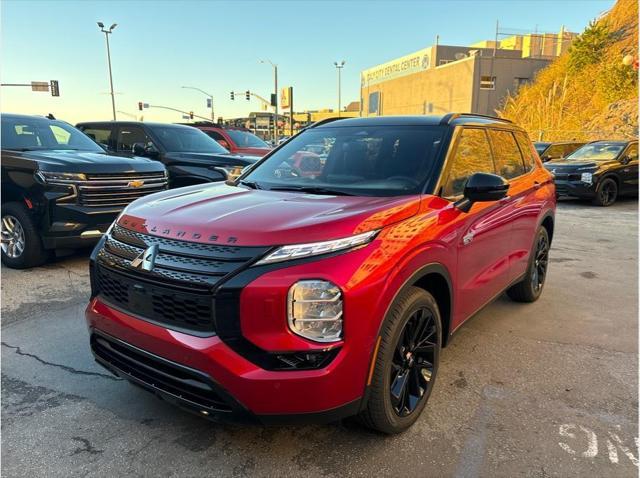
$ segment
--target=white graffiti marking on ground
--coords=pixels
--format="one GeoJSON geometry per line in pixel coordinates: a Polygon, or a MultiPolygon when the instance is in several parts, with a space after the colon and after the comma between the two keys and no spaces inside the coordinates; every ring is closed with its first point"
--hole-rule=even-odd
{"type": "MultiPolygon", "coordinates": [[[[562,441],[558,443],[561,448],[571,455],[587,458],[593,458],[597,456],[599,452],[599,442],[597,434],[592,430],[581,425],[571,424],[562,424],[559,428],[559,435],[569,440],[562,441]]],[[[640,448],[640,441],[637,437],[634,439],[636,451],[635,456],[633,449],[615,432],[609,431],[605,439],[608,456],[611,463],[615,464],[619,463],[620,450],[636,467],[640,467],[640,463],[638,457],[638,451],[640,448]]]]}

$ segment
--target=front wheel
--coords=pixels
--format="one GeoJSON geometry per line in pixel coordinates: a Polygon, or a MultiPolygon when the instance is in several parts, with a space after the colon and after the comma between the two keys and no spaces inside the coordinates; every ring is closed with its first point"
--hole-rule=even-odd
{"type": "Polygon", "coordinates": [[[416,287],[411,287],[397,298],[389,311],[382,328],[379,345],[366,408],[358,417],[368,427],[387,434],[399,433],[410,427],[419,417],[426,405],[434,384],[438,368],[442,337],[441,320],[437,303],[433,296],[424,290],[416,287]]]}
{"type": "Polygon", "coordinates": [[[550,244],[548,233],[546,227],[540,227],[537,232],[533,248],[532,249],[528,267],[523,279],[508,289],[506,294],[513,300],[519,302],[533,302],[539,298],[542,292],[546,278],[548,265],[550,244]]]}
{"type": "Polygon", "coordinates": [[[48,253],[44,249],[36,227],[25,206],[17,202],[11,202],[2,205],[2,216],[0,230],[1,244],[1,255],[2,263],[11,268],[22,269],[40,265],[48,259],[48,253]]]}
{"type": "Polygon", "coordinates": [[[614,204],[617,199],[618,195],[618,188],[617,184],[615,180],[611,178],[604,178],[597,187],[596,192],[596,196],[593,201],[594,204],[599,206],[606,207],[614,204]]]}

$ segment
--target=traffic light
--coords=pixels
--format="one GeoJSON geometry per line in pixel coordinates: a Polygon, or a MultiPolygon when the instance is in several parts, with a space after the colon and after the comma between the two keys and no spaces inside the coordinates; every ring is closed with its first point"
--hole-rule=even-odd
{"type": "Polygon", "coordinates": [[[138,107],[139,111],[142,111],[143,109],[143,102],[138,102],[138,107]]]}
{"type": "Polygon", "coordinates": [[[233,100],[235,99],[234,95],[234,91],[231,91],[230,94],[230,99],[233,100]]]}
{"type": "Polygon", "coordinates": [[[270,102],[271,106],[277,106],[277,95],[272,93],[271,95],[270,102]]]}
{"type": "Polygon", "coordinates": [[[54,97],[59,97],[60,95],[59,88],[59,84],[58,80],[51,80],[50,83],[51,95],[54,97]]]}
{"type": "Polygon", "coordinates": [[[245,93],[246,100],[249,101],[250,99],[250,92],[248,89],[245,93]]]}
{"type": "Polygon", "coordinates": [[[189,114],[189,118],[192,120],[194,118],[194,114],[193,111],[190,111],[189,114]]]}

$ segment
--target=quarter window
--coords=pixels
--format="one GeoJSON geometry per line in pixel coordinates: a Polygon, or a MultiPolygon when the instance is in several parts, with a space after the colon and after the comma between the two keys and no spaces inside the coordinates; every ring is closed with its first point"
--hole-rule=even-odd
{"type": "Polygon", "coordinates": [[[449,198],[458,196],[463,194],[465,185],[469,177],[476,172],[494,173],[495,171],[490,148],[485,130],[472,128],[463,129],[454,155],[452,164],[442,195],[449,198]]]}
{"type": "Polygon", "coordinates": [[[524,163],[525,171],[528,172],[534,169],[536,164],[535,156],[532,150],[532,146],[530,140],[526,134],[521,132],[515,132],[515,136],[522,155],[524,159],[524,163]]]}
{"type": "Polygon", "coordinates": [[[523,160],[520,151],[513,135],[510,131],[498,130],[493,130],[489,129],[489,134],[496,164],[497,174],[507,179],[511,179],[522,175],[526,172],[524,166],[523,160]]]}

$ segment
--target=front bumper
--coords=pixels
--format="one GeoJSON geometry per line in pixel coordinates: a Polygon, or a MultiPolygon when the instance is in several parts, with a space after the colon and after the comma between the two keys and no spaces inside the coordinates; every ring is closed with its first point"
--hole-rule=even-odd
{"type": "Polygon", "coordinates": [[[355,380],[352,367],[347,359],[348,352],[343,349],[327,367],[316,370],[286,371],[268,371],[259,367],[234,351],[217,336],[199,337],[171,330],[125,314],[96,298],[92,300],[85,313],[90,332],[92,352],[98,362],[112,372],[180,407],[208,418],[228,417],[235,419],[257,421],[263,423],[307,423],[332,421],[356,414],[360,408],[362,395],[364,391],[363,381],[355,380]],[[123,359],[122,354],[125,350],[134,351],[133,358],[123,359]],[[111,348],[120,348],[120,355],[105,347],[105,343],[116,344],[111,348]],[[354,382],[361,382],[361,387],[348,386],[354,382]]]}
{"type": "Polygon", "coordinates": [[[556,179],[555,182],[557,196],[566,196],[590,199],[595,198],[596,183],[591,184],[580,181],[574,181],[560,180],[556,179]]]}

